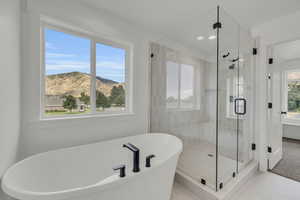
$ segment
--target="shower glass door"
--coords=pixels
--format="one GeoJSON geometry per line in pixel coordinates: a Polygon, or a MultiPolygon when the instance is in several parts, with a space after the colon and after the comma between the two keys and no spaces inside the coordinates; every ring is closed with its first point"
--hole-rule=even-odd
{"type": "Polygon", "coordinates": [[[238,147],[237,162],[238,160],[237,167],[238,165],[237,171],[238,173],[242,171],[249,163],[249,162],[253,160],[253,156],[252,143],[254,143],[254,139],[253,129],[254,125],[252,120],[253,116],[252,103],[253,105],[253,95],[252,90],[254,83],[253,75],[254,71],[254,59],[253,52],[254,40],[251,38],[250,33],[241,28],[240,29],[239,55],[239,79],[238,83],[239,97],[240,98],[244,99],[246,103],[245,107],[246,111],[244,115],[238,115],[238,124],[237,135],[238,147]]]}
{"type": "Polygon", "coordinates": [[[239,25],[222,9],[218,8],[217,12],[221,26],[219,29],[217,50],[218,52],[218,77],[217,82],[218,86],[217,97],[217,106],[218,112],[216,120],[217,132],[217,150],[218,154],[217,163],[217,182],[216,186],[217,190],[222,189],[226,183],[230,181],[232,177],[236,176],[238,166],[237,164],[238,156],[237,152],[238,146],[238,139],[239,115],[243,114],[245,110],[243,110],[243,105],[244,100],[239,96],[239,84],[240,80],[239,73],[239,25]]]}
{"type": "Polygon", "coordinates": [[[252,158],[251,144],[253,140],[251,127],[253,127],[250,118],[252,117],[251,98],[251,93],[252,69],[253,71],[251,50],[254,43],[248,33],[242,29],[238,23],[228,14],[222,9],[218,7],[217,14],[221,26],[218,31],[217,57],[218,63],[218,77],[217,82],[218,86],[217,93],[217,108],[218,110],[216,119],[217,133],[216,139],[217,147],[217,182],[216,187],[218,191],[233,178],[235,178],[242,168],[246,166],[252,158]]]}
{"type": "Polygon", "coordinates": [[[231,17],[223,10],[214,8],[210,11],[200,15],[193,31],[185,31],[182,37],[189,44],[196,45],[197,54],[192,54],[168,47],[158,43],[151,43],[151,109],[150,132],[162,132],[175,135],[183,141],[183,151],[180,157],[177,168],[177,174],[183,178],[216,191],[221,189],[252,159],[251,146],[252,141],[251,118],[251,77],[253,67],[251,61],[252,57],[251,52],[252,46],[250,38],[231,17]]]}

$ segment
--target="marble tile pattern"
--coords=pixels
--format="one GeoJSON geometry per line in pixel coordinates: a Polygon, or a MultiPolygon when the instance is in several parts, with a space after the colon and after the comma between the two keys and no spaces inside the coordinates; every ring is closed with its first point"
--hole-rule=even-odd
{"type": "MultiPolygon", "coordinates": [[[[184,146],[184,151],[198,145],[209,144],[216,146],[216,82],[216,67],[214,63],[208,63],[207,61],[191,59],[199,69],[195,71],[195,76],[198,77],[195,90],[199,91],[196,95],[200,102],[200,109],[176,110],[167,108],[166,96],[167,94],[167,69],[166,64],[167,60],[178,61],[182,55],[180,53],[157,44],[151,44],[151,51],[154,55],[151,61],[151,117],[150,132],[163,132],[175,135],[183,140],[184,146]]],[[[237,125],[236,119],[226,117],[226,99],[227,101],[226,84],[227,78],[232,75],[228,68],[227,63],[221,65],[220,75],[220,91],[219,96],[220,100],[219,113],[219,154],[233,160],[237,160],[237,133],[236,129],[237,125]]],[[[243,120],[239,120],[239,161],[246,163],[250,160],[250,147],[249,132],[245,132],[244,127],[246,127],[243,120]]],[[[192,154],[185,153],[180,157],[187,156],[188,160],[198,160],[200,151],[192,154]]],[[[193,174],[189,173],[194,179],[204,178],[209,174],[205,171],[199,171],[198,176],[194,177],[193,174]]],[[[183,171],[188,171],[194,166],[188,166],[187,163],[179,163],[184,167],[183,171]]],[[[208,180],[212,180],[211,185],[215,185],[215,174],[212,174],[208,180]]],[[[211,169],[216,168],[216,162],[211,162],[211,169]]],[[[228,171],[228,176],[231,176],[235,169],[228,171]]],[[[202,162],[209,162],[211,157],[206,156],[207,160],[202,162]]],[[[212,148],[211,154],[215,155],[215,148],[212,148]]],[[[240,74],[246,74],[242,69],[240,74]]],[[[186,160],[185,157],[178,162],[186,160]]],[[[219,163],[224,165],[224,161],[219,163]]],[[[250,91],[249,87],[246,91],[250,91]]],[[[219,166],[220,169],[224,166],[219,166]]]]}

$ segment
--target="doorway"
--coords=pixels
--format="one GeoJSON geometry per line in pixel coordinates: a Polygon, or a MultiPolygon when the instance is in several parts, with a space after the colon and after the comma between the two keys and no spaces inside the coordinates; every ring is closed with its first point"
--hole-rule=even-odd
{"type": "Polygon", "coordinates": [[[300,40],[295,40],[274,45],[269,47],[267,83],[268,96],[267,105],[268,146],[267,148],[268,154],[268,169],[272,172],[277,174],[300,182],[300,40]]]}

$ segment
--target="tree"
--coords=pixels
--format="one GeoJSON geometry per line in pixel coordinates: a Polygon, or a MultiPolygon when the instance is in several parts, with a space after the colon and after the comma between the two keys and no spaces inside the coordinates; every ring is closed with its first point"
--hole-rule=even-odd
{"type": "Polygon", "coordinates": [[[125,104],[125,100],[124,96],[120,95],[116,97],[114,101],[115,105],[120,106],[124,105],[125,104]]]}
{"type": "Polygon", "coordinates": [[[64,97],[63,106],[64,108],[70,110],[68,111],[72,112],[72,110],[77,108],[77,104],[76,99],[75,97],[71,95],[68,95],[64,97]]]}
{"type": "Polygon", "coordinates": [[[290,82],[288,85],[288,111],[297,112],[299,112],[300,108],[300,85],[298,81],[293,81],[295,82],[290,82]]]}
{"type": "Polygon", "coordinates": [[[89,105],[90,103],[90,97],[83,92],[81,92],[81,97],[80,95],[79,100],[85,104],[85,105],[89,105]]]}
{"type": "Polygon", "coordinates": [[[97,90],[96,93],[96,106],[97,108],[100,107],[104,110],[106,108],[112,107],[111,106],[111,105],[108,98],[100,91],[97,90]]]}
{"type": "Polygon", "coordinates": [[[122,85],[118,85],[120,86],[113,86],[113,88],[111,90],[111,94],[109,98],[111,104],[114,104],[118,106],[121,106],[125,104],[125,91],[122,85]]]}

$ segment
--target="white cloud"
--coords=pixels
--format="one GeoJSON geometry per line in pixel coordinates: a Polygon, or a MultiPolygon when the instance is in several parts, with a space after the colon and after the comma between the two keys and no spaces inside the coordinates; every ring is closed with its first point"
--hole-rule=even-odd
{"type": "Polygon", "coordinates": [[[52,59],[50,63],[46,63],[46,70],[61,70],[76,71],[89,70],[90,68],[90,64],[88,62],[70,61],[53,60],[52,59]]]}
{"type": "Polygon", "coordinates": [[[124,65],[125,67],[124,63],[120,63],[109,61],[100,61],[102,62],[97,62],[96,66],[99,67],[104,67],[112,69],[124,69],[124,65]]]}
{"type": "Polygon", "coordinates": [[[45,46],[47,49],[58,49],[54,46],[56,45],[51,44],[53,43],[47,42],[46,41],[45,46]]]}

